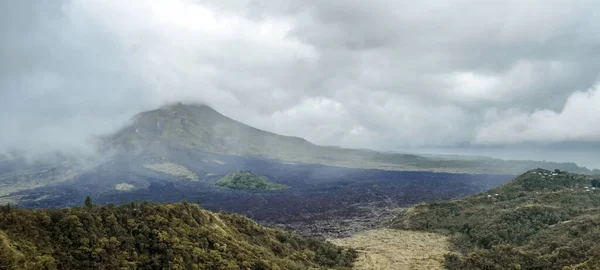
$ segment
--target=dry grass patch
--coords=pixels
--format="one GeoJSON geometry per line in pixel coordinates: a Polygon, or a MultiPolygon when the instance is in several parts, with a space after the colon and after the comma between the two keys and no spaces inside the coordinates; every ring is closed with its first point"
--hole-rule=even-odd
{"type": "Polygon", "coordinates": [[[443,265],[444,255],[449,252],[449,238],[439,234],[423,232],[397,230],[389,229],[379,229],[358,233],[349,238],[331,239],[329,241],[337,245],[356,249],[359,253],[359,257],[355,263],[354,269],[363,270],[429,269],[444,269],[443,265]]]}
{"type": "Polygon", "coordinates": [[[181,165],[173,163],[164,163],[145,164],[144,167],[155,171],[160,172],[166,173],[174,176],[188,179],[192,181],[198,181],[199,177],[193,172],[181,165]]]}

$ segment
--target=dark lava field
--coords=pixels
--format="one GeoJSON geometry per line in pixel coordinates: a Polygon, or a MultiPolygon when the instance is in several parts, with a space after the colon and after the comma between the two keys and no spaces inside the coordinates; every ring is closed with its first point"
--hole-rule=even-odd
{"type": "Polygon", "coordinates": [[[185,166],[200,176],[205,176],[199,181],[190,181],[142,168],[143,159],[124,157],[103,165],[71,181],[16,193],[22,199],[19,206],[31,208],[51,208],[81,205],[88,194],[97,204],[117,204],[135,201],[176,202],[186,200],[191,203],[198,203],[206,209],[217,211],[221,210],[240,213],[267,225],[280,227],[306,235],[331,236],[344,236],[356,231],[369,228],[390,219],[396,209],[422,202],[455,198],[481,192],[508,182],[514,176],[510,175],[459,174],[424,172],[388,171],[369,169],[356,169],[310,164],[288,164],[268,160],[206,154],[190,157],[188,152],[186,158],[178,158],[177,163],[185,166]],[[284,190],[253,192],[231,190],[215,186],[214,182],[227,173],[236,170],[248,170],[267,177],[270,181],[287,185],[289,189],[284,190]],[[114,189],[115,183],[125,182],[144,187],[128,191],[118,191],[114,189]],[[220,162],[200,165],[190,160],[213,160],[217,158],[220,162]]]}

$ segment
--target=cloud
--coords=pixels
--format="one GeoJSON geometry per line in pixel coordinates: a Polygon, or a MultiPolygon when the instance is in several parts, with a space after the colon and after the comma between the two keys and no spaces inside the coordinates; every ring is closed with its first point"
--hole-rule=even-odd
{"type": "Polygon", "coordinates": [[[410,147],[446,147],[468,145],[506,145],[522,143],[600,142],[600,132],[594,114],[600,103],[595,85],[599,83],[600,18],[593,13],[600,8],[596,0],[577,0],[566,3],[558,0],[494,1],[461,0],[424,2],[380,0],[277,1],[261,0],[183,0],[123,1],[77,0],[47,1],[26,0],[0,2],[0,30],[3,34],[0,51],[0,85],[0,151],[18,148],[39,151],[60,149],[87,150],[89,135],[109,133],[125,123],[137,111],[152,109],[172,101],[204,102],[232,118],[273,132],[304,137],[315,143],[394,150],[410,147]]]}
{"type": "Polygon", "coordinates": [[[479,130],[475,138],[475,142],[483,144],[497,144],[532,143],[595,142],[600,141],[600,85],[587,91],[573,93],[568,99],[560,112],[544,109],[537,110],[531,113],[515,110],[500,112],[492,109],[486,113],[486,125],[479,130]]]}

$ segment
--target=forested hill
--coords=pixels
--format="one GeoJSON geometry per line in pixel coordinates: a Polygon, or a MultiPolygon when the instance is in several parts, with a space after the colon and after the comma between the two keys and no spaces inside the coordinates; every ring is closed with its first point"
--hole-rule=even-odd
{"type": "Polygon", "coordinates": [[[218,185],[226,188],[249,191],[264,190],[276,190],[285,189],[289,187],[281,184],[279,184],[270,182],[265,176],[257,175],[249,171],[240,171],[236,172],[233,172],[226,175],[215,183],[218,185]]]}
{"type": "Polygon", "coordinates": [[[323,241],[305,238],[278,230],[265,228],[250,220],[235,214],[223,213],[213,213],[193,204],[169,204],[135,203],[119,206],[95,206],[88,202],[86,207],[55,210],[39,210],[13,209],[5,205],[0,211],[0,269],[332,269],[343,269],[349,267],[356,256],[355,251],[342,249],[323,241]]]}
{"type": "Polygon", "coordinates": [[[392,227],[402,229],[440,232],[451,236],[452,248],[455,252],[446,256],[446,266],[451,269],[600,269],[600,180],[590,176],[557,171],[535,169],[519,176],[510,183],[487,192],[456,200],[421,204],[404,211],[394,220],[392,227]]]}

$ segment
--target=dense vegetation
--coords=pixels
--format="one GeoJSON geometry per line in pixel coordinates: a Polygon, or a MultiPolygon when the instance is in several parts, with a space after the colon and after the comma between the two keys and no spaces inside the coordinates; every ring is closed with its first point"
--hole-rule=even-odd
{"type": "Polygon", "coordinates": [[[423,204],[418,205],[403,212],[392,222],[392,227],[404,229],[440,232],[451,235],[453,253],[446,255],[446,266],[451,269],[600,269],[600,191],[591,185],[598,185],[598,180],[590,176],[568,173],[557,170],[553,172],[537,168],[522,175],[505,185],[487,192],[461,199],[423,204]]]}
{"type": "Polygon", "coordinates": [[[169,204],[135,203],[119,206],[110,205],[101,207],[93,205],[91,200],[86,200],[84,207],[54,210],[37,210],[15,209],[5,206],[0,209],[0,269],[285,269],[348,268],[356,256],[355,251],[342,249],[323,241],[304,238],[278,230],[265,228],[250,220],[235,214],[210,212],[192,204],[169,204]]]}
{"type": "Polygon", "coordinates": [[[280,184],[269,182],[266,177],[255,174],[249,171],[240,171],[236,172],[233,172],[226,175],[215,183],[220,186],[232,189],[252,191],[261,190],[279,190],[288,188],[287,186],[280,184]]]}

